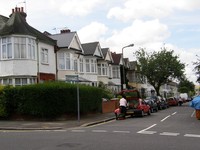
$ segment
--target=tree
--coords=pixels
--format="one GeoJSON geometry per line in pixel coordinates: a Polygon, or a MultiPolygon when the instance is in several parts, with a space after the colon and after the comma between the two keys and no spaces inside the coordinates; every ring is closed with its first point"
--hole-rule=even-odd
{"type": "Polygon", "coordinates": [[[140,73],[146,77],[148,82],[154,87],[157,94],[158,95],[160,95],[159,91],[161,86],[162,85],[169,82],[173,81],[175,79],[179,80],[183,78],[184,76],[184,74],[185,64],[181,63],[178,59],[180,58],[178,56],[174,56],[174,52],[173,50],[167,51],[166,48],[161,48],[161,51],[149,53],[145,52],[145,49],[141,48],[139,50],[135,52],[135,55],[138,61],[141,66],[141,71],[140,73]]]}
{"type": "Polygon", "coordinates": [[[191,93],[189,92],[194,93],[195,89],[195,87],[194,83],[187,80],[188,79],[184,79],[182,80],[181,80],[178,86],[178,91],[181,93],[189,93],[187,94],[191,93]]]}
{"type": "Polygon", "coordinates": [[[199,82],[200,84],[200,59],[198,55],[196,56],[198,57],[196,62],[192,63],[195,65],[194,71],[195,70],[198,77],[197,78],[197,82],[199,82]]]}

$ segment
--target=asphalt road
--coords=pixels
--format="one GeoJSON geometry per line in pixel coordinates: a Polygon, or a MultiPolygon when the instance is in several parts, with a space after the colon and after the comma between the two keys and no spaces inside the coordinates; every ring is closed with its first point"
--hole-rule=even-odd
{"type": "Polygon", "coordinates": [[[182,106],[172,107],[168,108],[170,109],[161,110],[156,113],[152,113],[151,116],[128,118],[124,120],[116,120],[101,124],[93,126],[87,127],[82,127],[64,130],[44,131],[0,131],[0,149],[5,150],[187,150],[200,149],[200,120],[195,119],[194,109],[190,108],[187,103],[182,106]]]}

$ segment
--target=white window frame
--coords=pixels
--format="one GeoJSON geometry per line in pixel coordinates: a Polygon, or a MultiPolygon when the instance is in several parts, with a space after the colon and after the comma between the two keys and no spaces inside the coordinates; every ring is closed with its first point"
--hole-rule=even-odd
{"type": "Polygon", "coordinates": [[[107,63],[99,63],[98,66],[98,74],[104,76],[108,76],[108,67],[107,63]]]}
{"type": "Polygon", "coordinates": [[[79,67],[80,71],[79,69],[80,72],[84,72],[84,63],[83,58],[79,58],[80,69],[79,67]]]}
{"type": "Polygon", "coordinates": [[[112,68],[112,72],[113,78],[120,78],[120,70],[119,66],[113,66],[112,68]]]}
{"type": "Polygon", "coordinates": [[[13,55],[12,50],[12,38],[10,37],[2,37],[1,40],[1,46],[0,50],[1,48],[0,54],[1,52],[1,59],[4,60],[8,59],[12,59],[13,55]]]}
{"type": "Polygon", "coordinates": [[[14,58],[17,59],[26,59],[27,57],[27,51],[26,44],[27,46],[26,42],[26,40],[27,42],[26,37],[14,37],[14,58]]]}
{"type": "Polygon", "coordinates": [[[42,48],[41,51],[41,63],[46,64],[50,63],[49,62],[49,53],[47,48],[42,48]]]}
{"type": "Polygon", "coordinates": [[[35,39],[30,37],[22,36],[8,36],[0,38],[0,58],[1,60],[16,59],[31,59],[35,60],[36,58],[36,50],[35,39]]]}
{"type": "Polygon", "coordinates": [[[62,53],[58,53],[58,69],[61,70],[75,70],[75,64],[76,66],[75,62],[76,63],[75,61],[77,60],[74,59],[74,55],[68,52],[60,52],[62,53]]]}
{"type": "Polygon", "coordinates": [[[91,71],[90,66],[90,59],[85,59],[86,71],[88,73],[90,73],[90,69],[91,71]]]}

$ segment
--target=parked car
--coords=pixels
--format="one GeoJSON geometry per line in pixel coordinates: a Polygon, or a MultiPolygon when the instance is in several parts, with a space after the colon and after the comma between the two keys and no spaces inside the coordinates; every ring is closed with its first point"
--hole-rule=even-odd
{"type": "Polygon", "coordinates": [[[139,116],[143,117],[145,114],[150,115],[151,113],[150,106],[145,103],[145,101],[143,101],[140,97],[139,91],[137,90],[122,90],[122,91],[118,93],[118,96],[122,95],[123,93],[126,97],[126,99],[128,103],[127,112],[126,110],[126,115],[131,115],[131,117],[135,116],[139,116]]]}
{"type": "Polygon", "coordinates": [[[174,97],[171,97],[167,98],[168,105],[171,106],[178,106],[178,102],[176,98],[174,97]]]}
{"type": "Polygon", "coordinates": [[[165,108],[169,108],[169,105],[166,99],[167,98],[162,98],[162,100],[165,106],[165,108]]]}
{"type": "Polygon", "coordinates": [[[158,96],[151,96],[151,98],[155,101],[157,105],[159,110],[163,109],[162,108],[162,104],[161,101],[158,96]]]}
{"type": "Polygon", "coordinates": [[[162,110],[160,109],[165,109],[169,107],[168,103],[166,101],[163,97],[159,96],[156,97],[158,97],[159,109],[162,110]]]}
{"type": "Polygon", "coordinates": [[[150,97],[148,97],[144,99],[145,103],[150,106],[151,113],[159,111],[158,110],[158,106],[156,102],[154,101],[155,100],[150,97]]]}

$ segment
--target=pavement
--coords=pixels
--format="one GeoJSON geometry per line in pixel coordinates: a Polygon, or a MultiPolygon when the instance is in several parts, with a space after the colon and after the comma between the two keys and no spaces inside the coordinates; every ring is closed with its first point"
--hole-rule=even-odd
{"type": "Polygon", "coordinates": [[[60,130],[78,127],[85,127],[95,125],[101,123],[107,122],[115,119],[115,117],[114,113],[99,113],[95,114],[90,114],[82,116],[80,116],[80,119],[79,119],[75,117],[67,120],[61,121],[34,121],[16,120],[0,120],[0,130],[60,130]]]}

